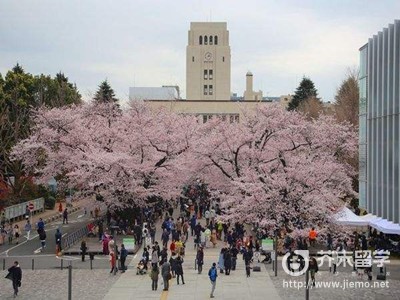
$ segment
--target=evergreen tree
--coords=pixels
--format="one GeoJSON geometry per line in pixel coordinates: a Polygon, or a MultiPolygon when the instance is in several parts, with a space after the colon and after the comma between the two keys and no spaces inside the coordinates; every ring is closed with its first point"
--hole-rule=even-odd
{"type": "Polygon", "coordinates": [[[296,110],[301,103],[312,97],[316,97],[317,98],[318,93],[316,88],[315,88],[314,84],[309,78],[305,77],[303,77],[302,81],[301,81],[299,86],[296,90],[295,94],[292,99],[290,103],[289,102],[288,110],[296,110]]]}
{"type": "Polygon", "coordinates": [[[94,98],[95,101],[99,103],[108,103],[117,102],[118,100],[115,96],[114,90],[111,87],[107,80],[105,80],[99,85],[99,89],[98,89],[94,98]]]}
{"type": "Polygon", "coordinates": [[[11,160],[10,155],[11,148],[20,140],[26,138],[30,133],[32,124],[31,111],[36,108],[45,105],[49,107],[60,107],[65,105],[82,103],[81,96],[75,86],[68,82],[68,78],[61,73],[52,78],[51,76],[42,74],[35,76],[25,71],[22,66],[17,63],[12,69],[8,71],[4,77],[0,74],[0,137],[1,142],[0,153],[0,178],[5,178],[11,175],[15,177],[14,183],[11,185],[13,196],[16,201],[21,200],[25,187],[23,166],[19,161],[11,160]]]}

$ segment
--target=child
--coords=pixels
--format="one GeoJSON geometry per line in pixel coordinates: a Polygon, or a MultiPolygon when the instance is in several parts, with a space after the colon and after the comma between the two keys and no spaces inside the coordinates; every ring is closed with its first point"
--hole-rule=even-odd
{"type": "Polygon", "coordinates": [[[246,273],[247,277],[250,277],[250,271],[251,269],[250,264],[246,264],[246,273]]]}

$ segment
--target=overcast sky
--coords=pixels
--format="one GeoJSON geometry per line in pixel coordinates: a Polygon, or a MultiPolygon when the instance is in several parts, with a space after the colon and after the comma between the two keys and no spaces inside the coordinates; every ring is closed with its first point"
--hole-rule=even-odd
{"type": "Polygon", "coordinates": [[[359,59],[358,49],[367,42],[368,38],[400,17],[400,0],[365,1],[337,0],[302,1],[296,0],[279,1],[259,0],[236,1],[209,0],[205,1],[177,0],[160,1],[144,0],[107,1],[99,0],[65,0],[61,1],[47,0],[0,0],[0,73],[4,74],[18,62],[31,74],[41,73],[54,75],[61,70],[76,84],[84,98],[88,99],[103,79],[108,79],[120,99],[128,99],[129,86],[158,86],[170,84],[178,84],[185,94],[186,83],[185,74],[187,35],[191,21],[226,21],[229,29],[232,60],[231,90],[242,96],[245,86],[245,74],[249,69],[254,75],[254,90],[263,90],[265,96],[277,96],[293,92],[304,74],[312,79],[324,101],[333,100],[337,88],[346,74],[346,69],[357,67],[359,59]]]}

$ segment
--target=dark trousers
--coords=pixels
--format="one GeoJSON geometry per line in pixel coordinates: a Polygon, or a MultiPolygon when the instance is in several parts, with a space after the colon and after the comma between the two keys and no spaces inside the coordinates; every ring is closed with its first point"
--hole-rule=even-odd
{"type": "Polygon", "coordinates": [[[202,265],[204,264],[197,264],[198,272],[198,274],[201,274],[202,270],[202,265]]]}
{"type": "Polygon", "coordinates": [[[14,280],[11,282],[13,283],[14,295],[17,295],[18,293],[18,281],[14,280]]]}
{"type": "Polygon", "coordinates": [[[232,270],[235,270],[236,268],[236,262],[237,258],[236,257],[232,257],[232,270]]]}
{"type": "Polygon", "coordinates": [[[183,285],[184,283],[185,285],[183,274],[179,274],[181,275],[177,275],[177,284],[179,284],[179,277],[181,277],[183,285]]]}
{"type": "Polygon", "coordinates": [[[126,269],[125,263],[126,259],[127,258],[121,258],[120,260],[122,272],[123,271],[127,270],[126,269]]]}
{"type": "Polygon", "coordinates": [[[229,275],[231,270],[231,267],[229,267],[225,266],[225,275],[229,275]]]}
{"type": "Polygon", "coordinates": [[[169,288],[169,284],[168,275],[164,275],[166,276],[163,276],[164,288],[164,290],[168,290],[169,288]]]}
{"type": "Polygon", "coordinates": [[[82,259],[82,262],[86,261],[85,260],[86,251],[82,251],[81,255],[82,259]]]}
{"type": "Polygon", "coordinates": [[[158,280],[152,280],[152,290],[157,290],[158,286],[158,280]]]}

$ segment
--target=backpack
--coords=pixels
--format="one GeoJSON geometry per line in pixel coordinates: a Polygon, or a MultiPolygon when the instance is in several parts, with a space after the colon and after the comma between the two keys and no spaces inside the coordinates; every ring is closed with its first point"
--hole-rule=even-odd
{"type": "Polygon", "coordinates": [[[217,272],[216,268],[211,268],[209,272],[209,276],[211,281],[215,281],[217,276],[217,272]]]}

